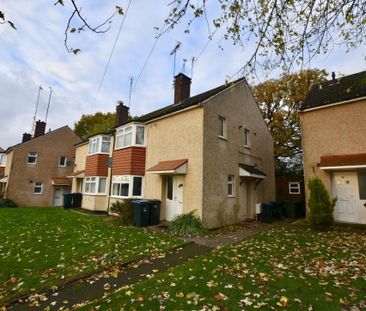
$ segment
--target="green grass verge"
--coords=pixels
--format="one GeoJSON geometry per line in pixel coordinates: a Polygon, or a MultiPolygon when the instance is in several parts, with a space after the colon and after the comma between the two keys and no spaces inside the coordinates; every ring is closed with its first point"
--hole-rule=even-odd
{"type": "Polygon", "coordinates": [[[73,279],[99,271],[108,266],[129,261],[144,255],[163,251],[184,243],[180,240],[149,232],[142,229],[131,227],[121,227],[114,225],[104,217],[80,214],[58,208],[18,208],[16,209],[0,209],[0,303],[5,302],[28,293],[52,287],[73,279]]]}
{"type": "Polygon", "coordinates": [[[329,232],[315,232],[306,228],[276,228],[262,233],[257,236],[234,245],[224,247],[209,254],[157,275],[152,279],[119,290],[90,305],[85,306],[85,310],[231,310],[270,310],[351,310],[366,309],[366,233],[336,230],[329,232]]]}

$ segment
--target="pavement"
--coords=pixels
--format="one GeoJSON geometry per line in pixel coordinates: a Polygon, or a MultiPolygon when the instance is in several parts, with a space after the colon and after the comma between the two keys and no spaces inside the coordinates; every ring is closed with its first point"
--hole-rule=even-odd
{"type": "Polygon", "coordinates": [[[76,281],[70,282],[59,288],[55,288],[45,293],[40,293],[32,295],[27,298],[16,301],[8,306],[7,310],[65,310],[76,306],[81,303],[101,298],[106,294],[124,286],[133,284],[154,276],[154,274],[159,273],[209,252],[218,247],[229,244],[235,243],[275,227],[285,225],[290,221],[280,221],[270,224],[256,223],[237,231],[219,235],[191,238],[186,238],[187,244],[172,250],[147,257],[122,265],[111,267],[106,270],[94,275],[76,281]]]}

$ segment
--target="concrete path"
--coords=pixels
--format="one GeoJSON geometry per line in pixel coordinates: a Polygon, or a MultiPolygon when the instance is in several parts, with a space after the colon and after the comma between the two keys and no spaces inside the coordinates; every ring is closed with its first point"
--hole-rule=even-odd
{"type": "Polygon", "coordinates": [[[209,237],[201,237],[187,238],[186,241],[193,242],[200,245],[215,248],[219,246],[223,246],[229,244],[235,243],[258,234],[269,229],[285,225],[293,221],[294,220],[285,219],[287,220],[282,220],[274,222],[270,224],[266,224],[260,223],[258,225],[251,228],[241,230],[220,235],[209,237]]]}
{"type": "Polygon", "coordinates": [[[112,292],[118,288],[136,283],[151,277],[155,274],[166,270],[171,267],[181,264],[200,255],[204,254],[212,250],[211,248],[193,243],[188,244],[166,253],[162,253],[154,258],[146,258],[132,263],[126,266],[118,266],[88,278],[66,284],[63,288],[60,288],[53,292],[34,295],[27,299],[11,305],[7,310],[53,310],[66,309],[82,302],[95,300],[102,297],[106,293],[112,292]]]}

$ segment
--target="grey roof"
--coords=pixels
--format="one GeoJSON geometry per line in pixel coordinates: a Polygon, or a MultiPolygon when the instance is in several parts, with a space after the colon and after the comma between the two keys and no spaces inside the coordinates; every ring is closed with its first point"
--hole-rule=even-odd
{"type": "Polygon", "coordinates": [[[305,110],[311,108],[325,106],[327,105],[358,98],[366,96],[366,70],[358,73],[342,77],[337,79],[314,85],[310,90],[304,101],[302,105],[301,110],[305,110]]]}
{"type": "Polygon", "coordinates": [[[0,146],[0,152],[4,152],[4,148],[3,150],[0,146]]]}
{"type": "Polygon", "coordinates": [[[169,114],[175,112],[188,108],[203,102],[208,99],[215,95],[240,82],[244,80],[244,78],[237,79],[238,80],[224,84],[220,86],[189,98],[183,100],[177,104],[168,105],[162,108],[141,116],[133,119],[129,122],[137,121],[138,122],[146,122],[169,114]]]}

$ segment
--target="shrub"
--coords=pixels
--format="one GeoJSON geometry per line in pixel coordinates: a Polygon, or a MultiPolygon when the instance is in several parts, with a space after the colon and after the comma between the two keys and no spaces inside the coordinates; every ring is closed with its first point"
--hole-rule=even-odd
{"type": "Polygon", "coordinates": [[[308,204],[309,205],[310,215],[309,219],[312,226],[317,229],[326,230],[334,223],[333,212],[336,201],[336,198],[331,199],[319,177],[314,177],[309,180],[308,184],[308,188],[310,191],[310,196],[308,204]]]}
{"type": "Polygon", "coordinates": [[[195,211],[191,211],[190,213],[180,215],[174,218],[169,227],[168,231],[172,234],[177,236],[186,237],[192,237],[201,235],[205,234],[207,230],[204,228],[202,222],[199,217],[195,215],[195,211]]]}
{"type": "Polygon", "coordinates": [[[121,219],[122,224],[125,225],[133,225],[133,214],[132,199],[125,199],[122,201],[117,201],[113,203],[112,204],[110,208],[111,212],[116,213],[118,214],[121,219]]]}
{"type": "Polygon", "coordinates": [[[17,204],[13,201],[9,199],[1,198],[0,201],[0,208],[13,208],[17,207],[17,204]]]}

